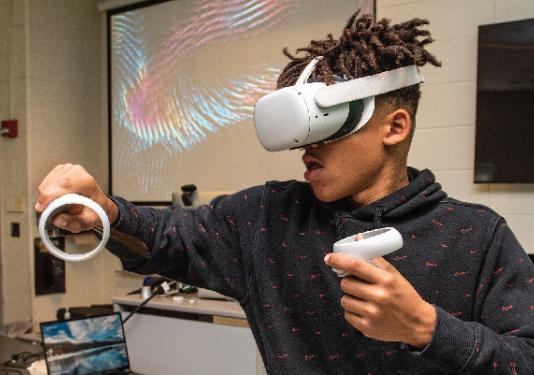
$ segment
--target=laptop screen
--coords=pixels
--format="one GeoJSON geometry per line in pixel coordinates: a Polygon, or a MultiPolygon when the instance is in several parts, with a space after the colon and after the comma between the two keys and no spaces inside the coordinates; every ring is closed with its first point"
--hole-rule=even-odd
{"type": "Polygon", "coordinates": [[[116,370],[128,369],[129,363],[121,316],[118,312],[114,314],[64,321],[47,322],[40,325],[48,371],[49,375],[64,374],[87,374],[112,373],[116,370]]]}

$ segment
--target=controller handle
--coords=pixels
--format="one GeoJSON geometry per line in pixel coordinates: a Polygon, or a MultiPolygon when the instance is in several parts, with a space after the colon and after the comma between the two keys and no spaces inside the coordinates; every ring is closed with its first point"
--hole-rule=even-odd
{"type": "MultiPolygon", "coordinates": [[[[361,233],[364,239],[356,240],[357,235],[353,235],[342,239],[333,244],[333,253],[343,253],[354,257],[360,259],[368,261],[376,257],[384,256],[403,247],[403,240],[401,235],[394,227],[385,227],[361,233]]],[[[340,270],[334,269],[332,270],[337,273],[339,277],[344,277],[351,274],[340,270]]]]}

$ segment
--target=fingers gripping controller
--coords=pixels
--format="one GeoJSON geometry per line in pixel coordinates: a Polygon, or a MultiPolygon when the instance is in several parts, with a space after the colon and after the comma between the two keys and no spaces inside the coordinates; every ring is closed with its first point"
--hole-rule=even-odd
{"type": "Polygon", "coordinates": [[[110,236],[110,222],[106,213],[102,207],[94,201],[86,197],[76,194],[66,194],[50,203],[47,208],[43,211],[39,221],[39,233],[44,245],[51,254],[63,260],[73,262],[81,262],[90,259],[103,250],[110,236]],[[100,218],[102,225],[102,237],[100,242],[95,249],[83,254],[69,254],[58,249],[50,240],[46,227],[49,217],[58,211],[61,207],[72,204],[83,205],[93,210],[100,218]]]}
{"type": "MultiPolygon", "coordinates": [[[[357,235],[353,235],[336,242],[333,246],[333,253],[344,253],[363,260],[370,260],[376,257],[384,256],[403,247],[403,240],[401,235],[394,227],[387,227],[361,233],[357,235]]],[[[340,277],[350,276],[350,274],[341,270],[333,269],[340,277]]]]}

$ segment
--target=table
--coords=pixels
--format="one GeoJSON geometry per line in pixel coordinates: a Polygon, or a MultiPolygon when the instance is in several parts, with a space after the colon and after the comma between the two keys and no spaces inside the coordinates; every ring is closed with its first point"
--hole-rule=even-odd
{"type": "MultiPolygon", "coordinates": [[[[257,375],[266,374],[251,331],[246,320],[245,314],[237,302],[201,299],[195,294],[183,294],[172,296],[157,296],[124,324],[127,345],[132,369],[141,373],[154,374],[237,375],[257,375]],[[177,296],[182,301],[175,301],[177,296]]],[[[112,298],[116,310],[121,312],[124,317],[144,300],[138,295],[112,298]]]]}
{"type": "MultiPolygon", "coordinates": [[[[12,355],[18,354],[19,353],[26,352],[38,354],[42,354],[43,350],[40,343],[32,343],[28,341],[25,341],[18,339],[0,335],[0,365],[12,359],[12,355]]],[[[0,375],[2,372],[0,370],[0,375]]]]}

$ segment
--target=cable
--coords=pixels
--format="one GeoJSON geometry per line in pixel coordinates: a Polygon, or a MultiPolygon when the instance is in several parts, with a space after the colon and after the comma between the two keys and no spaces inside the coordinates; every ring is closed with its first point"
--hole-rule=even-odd
{"type": "Polygon", "coordinates": [[[34,353],[26,351],[15,354],[13,355],[12,356],[12,363],[16,362],[19,363],[30,363],[36,360],[40,359],[44,357],[44,353],[34,353]]]}
{"type": "Polygon", "coordinates": [[[140,304],[123,320],[123,324],[127,322],[131,317],[143,307],[151,300],[157,295],[163,294],[167,292],[170,288],[170,286],[177,283],[177,281],[172,281],[168,283],[166,281],[159,285],[158,286],[151,296],[147,298],[140,304]]]}
{"type": "Polygon", "coordinates": [[[20,369],[27,369],[33,362],[38,360],[44,358],[44,353],[34,353],[26,351],[11,355],[12,359],[3,363],[4,368],[0,368],[0,374],[4,374],[1,370],[5,371],[10,370],[6,374],[14,374],[19,372],[10,372],[11,370],[20,369]]]}

